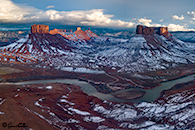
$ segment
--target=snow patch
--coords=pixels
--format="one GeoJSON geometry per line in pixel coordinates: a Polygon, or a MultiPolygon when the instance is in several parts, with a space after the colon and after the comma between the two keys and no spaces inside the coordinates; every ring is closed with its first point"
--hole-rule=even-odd
{"type": "Polygon", "coordinates": [[[47,86],[46,89],[52,89],[52,86],[47,86]]]}
{"type": "Polygon", "coordinates": [[[76,113],[77,114],[86,116],[91,114],[89,112],[81,111],[77,109],[72,108],[68,108],[68,110],[69,110],[76,113]]]}
{"type": "Polygon", "coordinates": [[[91,117],[89,116],[86,117],[85,116],[83,120],[87,122],[91,122],[98,123],[105,121],[106,120],[100,117],[94,116],[91,117]]]}

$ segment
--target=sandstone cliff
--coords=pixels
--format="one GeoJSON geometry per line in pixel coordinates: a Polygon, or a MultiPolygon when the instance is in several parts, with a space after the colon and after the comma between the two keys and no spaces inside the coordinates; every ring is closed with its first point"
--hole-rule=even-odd
{"type": "Polygon", "coordinates": [[[90,40],[90,38],[85,31],[81,30],[81,27],[77,27],[77,30],[73,33],[76,35],[77,39],[84,40],[90,40]]]}
{"type": "Polygon", "coordinates": [[[45,34],[49,33],[49,26],[47,25],[37,25],[35,24],[31,26],[31,33],[34,33],[45,34]]]}
{"type": "Polygon", "coordinates": [[[169,31],[168,33],[168,28],[166,27],[148,27],[140,25],[138,25],[136,31],[137,34],[141,34],[150,35],[155,34],[164,35],[168,35],[169,31]]]}
{"type": "Polygon", "coordinates": [[[88,30],[84,31],[80,28],[82,27],[77,27],[77,30],[74,32],[71,31],[73,30],[67,31],[66,29],[62,30],[63,29],[58,29],[50,30],[50,31],[49,33],[53,35],[58,34],[59,34],[68,39],[72,41],[85,40],[89,40],[93,37],[98,37],[98,35],[94,33],[90,30],[90,27],[88,30]]]}

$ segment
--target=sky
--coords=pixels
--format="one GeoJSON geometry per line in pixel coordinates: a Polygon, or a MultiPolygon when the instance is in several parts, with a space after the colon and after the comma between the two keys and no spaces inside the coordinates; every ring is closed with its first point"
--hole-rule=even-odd
{"type": "Polygon", "coordinates": [[[0,0],[0,23],[22,23],[45,22],[53,22],[60,23],[66,25],[81,25],[92,26],[107,27],[130,28],[135,28],[139,24],[147,26],[153,26],[157,27],[160,26],[164,26],[168,27],[170,31],[195,31],[195,0],[0,0]]]}

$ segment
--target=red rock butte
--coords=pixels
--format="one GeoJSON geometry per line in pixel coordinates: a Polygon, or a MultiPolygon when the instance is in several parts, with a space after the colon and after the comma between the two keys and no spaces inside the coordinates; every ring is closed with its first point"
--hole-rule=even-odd
{"type": "Polygon", "coordinates": [[[35,24],[31,26],[31,33],[35,33],[44,34],[48,34],[49,32],[49,26],[47,25],[43,25],[37,24],[39,25],[35,24]]]}
{"type": "Polygon", "coordinates": [[[90,27],[88,30],[84,31],[80,28],[82,27],[77,27],[76,31],[73,33],[72,30],[68,31],[66,29],[62,30],[64,29],[56,29],[50,30],[49,34],[53,35],[58,34],[59,34],[68,39],[72,41],[85,40],[91,40],[92,37],[98,37],[98,35],[94,33],[90,30],[90,27]]]}
{"type": "Polygon", "coordinates": [[[166,35],[169,33],[168,30],[168,28],[166,27],[150,27],[139,25],[138,25],[136,30],[136,34],[140,34],[151,35],[153,34],[166,35]]]}

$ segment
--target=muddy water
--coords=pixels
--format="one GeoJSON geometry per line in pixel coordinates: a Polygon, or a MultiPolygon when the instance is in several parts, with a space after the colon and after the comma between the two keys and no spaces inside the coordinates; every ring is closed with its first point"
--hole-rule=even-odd
{"type": "Polygon", "coordinates": [[[145,91],[146,93],[143,97],[136,99],[130,100],[126,100],[120,99],[115,97],[110,94],[104,94],[97,91],[95,87],[94,87],[88,83],[84,81],[80,81],[75,79],[64,79],[46,80],[40,80],[32,81],[20,82],[14,83],[18,85],[33,84],[51,83],[63,83],[76,85],[81,87],[82,90],[89,95],[91,95],[103,100],[108,100],[117,102],[121,102],[130,101],[139,103],[140,102],[151,102],[155,100],[159,97],[161,92],[164,90],[170,89],[171,88],[175,85],[181,83],[187,82],[193,80],[194,80],[195,74],[192,75],[188,76],[177,79],[174,80],[161,83],[162,84],[158,87],[152,89],[148,89],[132,88],[124,90],[119,91],[116,93],[121,93],[125,91],[136,90],[145,91]]]}

